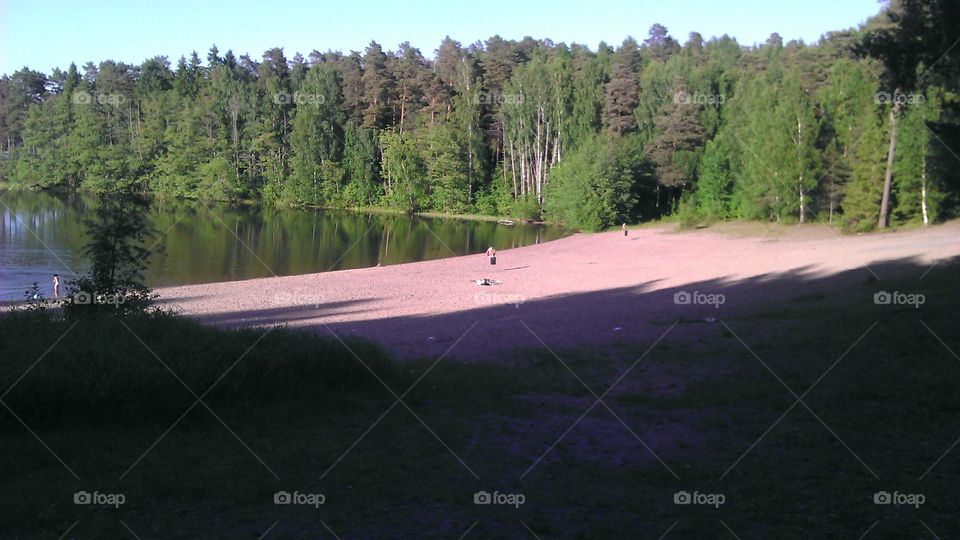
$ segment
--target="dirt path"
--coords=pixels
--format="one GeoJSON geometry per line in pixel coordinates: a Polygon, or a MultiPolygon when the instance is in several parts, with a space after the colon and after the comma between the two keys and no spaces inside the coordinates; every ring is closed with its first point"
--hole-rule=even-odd
{"type": "Polygon", "coordinates": [[[651,342],[676,320],[704,322],[717,317],[731,317],[746,307],[773,306],[812,294],[829,282],[835,290],[838,279],[854,284],[872,283],[882,291],[884,278],[916,276],[917,290],[922,290],[922,276],[931,268],[960,255],[960,221],[920,230],[840,237],[825,227],[810,226],[773,237],[740,236],[703,231],[675,233],[663,228],[631,231],[627,239],[619,232],[579,234],[558,241],[498,252],[498,265],[490,267],[485,257],[480,255],[373,268],[159,289],[162,302],[206,323],[227,326],[286,324],[291,327],[369,337],[382,343],[401,357],[441,355],[456,344],[450,355],[462,359],[494,359],[499,352],[520,347],[590,347],[619,342],[651,342]],[[695,293],[691,304],[675,303],[675,292],[695,293]],[[503,282],[498,286],[478,286],[471,280],[488,277],[503,282]]]}

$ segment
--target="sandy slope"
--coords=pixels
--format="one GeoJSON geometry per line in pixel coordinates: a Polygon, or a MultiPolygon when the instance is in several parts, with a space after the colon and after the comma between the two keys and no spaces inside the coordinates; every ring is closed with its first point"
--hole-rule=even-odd
{"type": "MultiPolygon", "coordinates": [[[[835,291],[838,282],[883,289],[883,280],[894,275],[916,279],[917,290],[922,290],[922,275],[939,260],[960,256],[960,221],[921,230],[841,237],[825,227],[810,226],[773,236],[746,237],[705,231],[674,233],[664,228],[632,231],[627,239],[619,232],[575,236],[548,243],[498,252],[498,264],[491,268],[483,255],[461,257],[392,266],[160,289],[161,301],[205,322],[226,326],[282,324],[344,335],[358,335],[376,339],[402,357],[442,354],[455,345],[450,355],[463,359],[495,359],[499,352],[517,347],[540,347],[542,341],[552,348],[652,342],[676,320],[697,321],[733,316],[746,307],[777,306],[829,285],[835,291]],[[725,295],[723,305],[677,305],[673,294],[680,291],[725,295]],[[478,286],[470,280],[487,277],[502,281],[502,285],[478,286]]],[[[861,293],[854,301],[873,301],[861,293]]]]}

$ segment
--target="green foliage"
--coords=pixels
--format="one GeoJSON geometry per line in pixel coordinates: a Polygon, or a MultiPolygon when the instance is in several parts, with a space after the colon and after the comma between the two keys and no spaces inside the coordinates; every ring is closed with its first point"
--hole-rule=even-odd
{"type": "Polygon", "coordinates": [[[509,207],[509,215],[517,218],[538,221],[542,219],[542,212],[541,205],[531,196],[514,200],[509,207]]]}
{"type": "Polygon", "coordinates": [[[344,138],[342,127],[343,121],[340,92],[335,73],[329,66],[318,65],[310,69],[300,90],[290,98],[298,102],[294,115],[292,133],[290,137],[291,160],[291,173],[285,184],[283,199],[288,201],[335,206],[344,204],[346,198],[343,193],[345,174],[340,164],[342,159],[344,138]]]}
{"type": "Polygon", "coordinates": [[[887,150],[887,129],[880,119],[874,119],[864,130],[854,152],[855,156],[850,183],[843,200],[843,222],[848,229],[859,231],[870,230],[876,226],[882,189],[887,150]]]}
{"type": "Polygon", "coordinates": [[[382,169],[386,179],[384,199],[389,207],[409,211],[415,211],[425,205],[425,199],[424,172],[425,166],[417,147],[417,141],[409,135],[402,135],[397,131],[389,130],[381,133],[379,139],[382,156],[382,169]]]}
{"type": "MultiPolygon", "coordinates": [[[[529,208],[527,212],[519,214],[510,211],[516,205],[509,185],[495,172],[493,181],[487,186],[480,189],[475,198],[474,209],[477,214],[499,216],[508,215],[517,217],[523,214],[532,219],[540,216],[540,207],[535,204],[535,208],[529,208]]],[[[517,205],[521,201],[516,201],[517,205]]]]}
{"type": "Polygon", "coordinates": [[[899,121],[897,147],[893,172],[893,204],[892,213],[895,222],[904,223],[917,222],[924,223],[924,212],[928,223],[935,221],[943,198],[941,191],[942,179],[939,171],[929,165],[933,162],[931,146],[940,144],[927,124],[933,124],[939,120],[941,113],[940,98],[935,94],[930,96],[924,96],[924,100],[907,106],[899,121]]]}
{"type": "Polygon", "coordinates": [[[686,229],[694,228],[705,221],[710,222],[714,220],[714,218],[700,209],[697,194],[687,194],[680,199],[677,203],[677,207],[674,213],[674,217],[681,228],[686,229]]]}
{"type": "Polygon", "coordinates": [[[769,67],[760,74],[744,76],[730,105],[729,135],[739,143],[740,159],[734,164],[732,209],[735,216],[748,219],[761,219],[778,221],[795,217],[803,222],[809,213],[811,194],[816,188],[822,168],[821,157],[817,147],[820,139],[820,125],[814,113],[814,104],[798,75],[786,71],[776,56],[769,67]]]}
{"type": "Polygon", "coordinates": [[[842,199],[851,179],[852,169],[856,160],[855,151],[866,129],[876,122],[877,113],[874,101],[876,90],[876,66],[869,62],[856,62],[842,57],[831,69],[828,81],[816,94],[823,111],[822,126],[827,137],[824,146],[824,160],[826,168],[822,181],[821,210],[826,210],[828,221],[832,221],[835,215],[839,213],[842,199]]]}
{"type": "Polygon", "coordinates": [[[703,142],[704,131],[698,120],[700,106],[686,98],[689,94],[685,86],[681,84],[675,87],[676,98],[665,102],[654,121],[655,135],[648,145],[647,151],[655,167],[658,183],[665,188],[682,191],[690,186],[694,180],[703,142]]]}
{"type": "Polygon", "coordinates": [[[378,145],[376,139],[371,131],[361,129],[348,125],[346,130],[343,165],[348,179],[348,183],[343,196],[345,204],[355,206],[368,206],[377,203],[382,196],[382,189],[378,175],[379,168],[378,145]]]}
{"type": "Polygon", "coordinates": [[[873,185],[883,134],[869,133],[888,121],[889,104],[877,107],[876,93],[928,97],[928,102],[897,107],[900,147],[895,153],[890,215],[893,223],[943,219],[960,211],[960,175],[948,150],[960,137],[957,61],[942,54],[953,42],[938,24],[956,11],[949,2],[891,2],[857,31],[831,32],[815,45],[784,41],[776,34],[760,46],[742,47],[730,36],[706,40],[694,32],[683,46],[662,25],[654,24],[641,44],[630,37],[615,48],[602,43],[596,50],[544,40],[494,38],[467,48],[447,37],[431,60],[406,42],[393,52],[372,41],[362,52],[314,52],[288,60],[281,48],[270,48],[258,60],[211,48],[204,65],[196,51],[172,65],[163,57],[152,57],[138,66],[108,60],[47,75],[24,68],[0,80],[0,146],[5,152],[0,177],[20,184],[108,190],[124,178],[136,178],[151,192],[187,198],[227,200],[250,198],[283,205],[381,206],[410,211],[472,212],[557,217],[594,229],[621,219],[657,219],[680,207],[707,220],[737,218],[779,221],[840,220],[855,228],[867,227],[869,213],[877,214],[873,185]],[[631,158],[618,145],[590,155],[580,149],[607,147],[594,139],[601,133],[625,139],[631,158]],[[574,203],[578,193],[586,197],[581,208],[574,203]],[[870,140],[870,149],[859,149],[860,140],[870,140]],[[574,179],[573,169],[593,180],[574,179]]]}
{"type": "Polygon", "coordinates": [[[124,315],[137,312],[142,312],[148,308],[153,297],[145,282],[144,274],[147,267],[150,248],[145,245],[152,233],[145,219],[149,205],[146,199],[134,191],[132,186],[127,185],[121,188],[99,193],[97,206],[92,219],[86,221],[89,239],[84,252],[89,260],[89,271],[69,284],[65,313],[71,317],[107,312],[124,315]]]}
{"type": "Polygon", "coordinates": [[[635,149],[629,143],[629,138],[619,139],[614,136],[595,135],[584,142],[570,155],[555,168],[553,172],[545,209],[551,218],[560,220],[569,226],[592,231],[599,230],[616,223],[629,220],[629,215],[638,201],[633,187],[639,182],[640,170],[635,149]]]}
{"type": "Polygon", "coordinates": [[[468,161],[464,146],[457,141],[457,131],[449,124],[441,123],[431,127],[426,132],[423,151],[426,170],[426,181],[433,189],[432,197],[434,209],[449,213],[463,213],[467,211],[470,201],[468,161]]]}
{"type": "Polygon", "coordinates": [[[694,207],[699,214],[711,221],[727,219],[730,215],[731,180],[730,169],[730,160],[725,150],[717,139],[707,143],[703,158],[700,162],[696,187],[694,207]]]}

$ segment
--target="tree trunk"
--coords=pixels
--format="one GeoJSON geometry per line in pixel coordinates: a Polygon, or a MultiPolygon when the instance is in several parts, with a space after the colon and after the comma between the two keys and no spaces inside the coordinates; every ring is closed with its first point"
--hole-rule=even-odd
{"type": "Polygon", "coordinates": [[[898,104],[899,90],[895,94],[894,104],[889,114],[890,137],[885,175],[878,227],[881,228],[886,228],[888,223],[888,211],[891,186],[895,151],[896,135],[896,114],[899,108],[898,104]]]}
{"type": "Polygon", "coordinates": [[[799,179],[800,183],[799,188],[799,221],[801,224],[805,222],[805,205],[804,203],[805,199],[805,195],[803,189],[803,176],[801,175],[799,179]]]}
{"type": "Polygon", "coordinates": [[[926,226],[929,225],[929,221],[927,201],[926,171],[926,157],[924,154],[923,160],[921,181],[922,179],[921,190],[921,200],[923,224],[926,226]]]}
{"type": "MultiPolygon", "coordinates": [[[[804,201],[803,178],[803,174],[801,173],[798,178],[799,202],[799,221],[801,224],[805,222],[805,208],[804,201]]],[[[797,122],[797,140],[798,164],[802,169],[803,165],[802,154],[802,146],[803,142],[802,135],[802,121],[798,113],[797,122]]]]}
{"type": "Polygon", "coordinates": [[[406,93],[407,91],[407,85],[405,80],[402,86],[402,91],[400,99],[401,103],[400,110],[399,133],[402,135],[406,109],[405,106],[407,99],[406,93]]]}
{"type": "Polygon", "coordinates": [[[832,223],[834,214],[835,194],[836,190],[833,177],[831,175],[830,184],[829,209],[829,215],[828,222],[832,223]]]}
{"type": "Polygon", "coordinates": [[[511,173],[513,184],[513,197],[515,201],[518,197],[517,173],[515,160],[514,141],[511,139],[509,142],[510,155],[511,169],[511,173]]]}

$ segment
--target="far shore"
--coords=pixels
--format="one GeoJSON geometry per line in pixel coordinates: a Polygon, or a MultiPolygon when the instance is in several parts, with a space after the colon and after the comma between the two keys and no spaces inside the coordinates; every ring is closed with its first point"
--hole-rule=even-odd
{"type": "MultiPolygon", "coordinates": [[[[559,226],[563,226],[562,223],[546,220],[538,220],[522,217],[506,215],[467,214],[430,211],[417,211],[411,212],[400,209],[372,206],[342,207],[333,207],[304,204],[302,205],[281,205],[280,207],[295,209],[312,209],[332,211],[344,211],[360,213],[395,215],[412,215],[431,218],[497,222],[508,221],[518,225],[530,224],[559,226]]],[[[40,187],[35,189],[34,186],[6,181],[0,181],[0,189],[14,191],[36,191],[34,190],[57,192],[84,192],[93,193],[89,190],[77,189],[60,186],[40,187]]],[[[242,199],[226,200],[212,199],[208,200],[192,198],[178,197],[163,194],[149,193],[149,195],[161,198],[169,198],[192,202],[211,202],[242,206],[251,206],[265,204],[253,199],[242,199]]]]}

